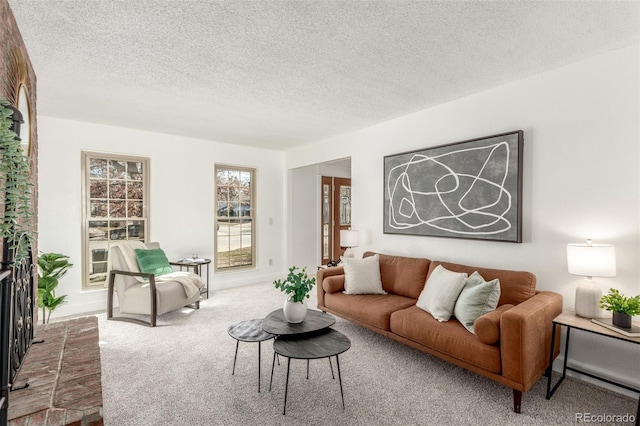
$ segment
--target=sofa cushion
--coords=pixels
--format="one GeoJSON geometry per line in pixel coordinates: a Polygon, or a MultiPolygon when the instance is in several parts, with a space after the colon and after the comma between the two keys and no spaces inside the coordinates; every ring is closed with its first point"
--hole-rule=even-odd
{"type": "Polygon", "coordinates": [[[474,331],[476,336],[482,343],[489,344],[497,344],[500,339],[500,320],[503,313],[507,310],[515,306],[510,304],[506,304],[500,306],[495,310],[479,317],[474,323],[474,331]]]}
{"type": "Polygon", "coordinates": [[[390,329],[390,317],[393,312],[411,306],[415,304],[415,300],[401,296],[391,294],[383,295],[350,295],[342,293],[329,293],[325,295],[325,307],[345,317],[355,319],[365,324],[387,331],[390,329]]]}
{"type": "Polygon", "coordinates": [[[344,271],[344,293],[349,294],[386,294],[382,287],[380,275],[379,258],[378,254],[370,257],[361,259],[349,258],[341,257],[344,271]]]}
{"type": "Polygon", "coordinates": [[[450,356],[456,358],[485,370],[499,374],[501,369],[500,347],[493,345],[488,345],[481,342],[472,334],[467,331],[457,320],[453,319],[447,322],[439,322],[428,313],[415,306],[394,312],[391,316],[391,332],[450,356]]]}
{"type": "MultiPolygon", "coordinates": [[[[388,292],[417,300],[424,287],[429,268],[430,260],[423,258],[416,258],[379,254],[380,271],[383,289],[388,292]]],[[[366,252],[363,257],[369,257],[377,254],[372,252],[366,252]]]]}
{"type": "Polygon", "coordinates": [[[505,304],[511,304],[516,305],[534,296],[536,284],[536,276],[529,272],[494,269],[469,266],[447,262],[431,261],[429,269],[429,275],[440,264],[449,270],[457,272],[465,272],[470,275],[476,270],[483,276],[485,280],[492,280],[496,278],[500,279],[501,294],[498,306],[505,304]]]}
{"type": "Polygon", "coordinates": [[[416,304],[416,306],[430,313],[436,319],[441,322],[448,321],[453,313],[456,301],[465,284],[467,277],[467,273],[459,273],[450,271],[440,265],[432,273],[427,280],[426,284],[416,304]]]}
{"type": "Polygon", "coordinates": [[[473,325],[476,319],[481,316],[495,310],[500,296],[500,283],[498,278],[486,282],[483,278],[476,270],[467,280],[455,304],[454,315],[467,330],[474,334],[473,325]]]}

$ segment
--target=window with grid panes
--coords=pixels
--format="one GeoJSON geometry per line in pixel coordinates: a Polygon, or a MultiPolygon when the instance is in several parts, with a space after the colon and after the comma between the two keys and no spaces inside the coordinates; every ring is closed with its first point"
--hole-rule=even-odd
{"type": "Polygon", "coordinates": [[[83,218],[84,227],[83,238],[83,289],[103,288],[107,283],[108,252],[111,245],[118,241],[127,240],[139,240],[145,242],[148,232],[148,212],[146,208],[148,196],[148,180],[149,158],[83,152],[83,195],[84,199],[83,218]]]}
{"type": "Polygon", "coordinates": [[[222,165],[216,165],[215,169],[216,181],[215,187],[216,195],[216,213],[215,260],[215,270],[220,271],[242,268],[255,267],[255,251],[254,247],[255,233],[255,205],[254,198],[255,176],[255,169],[222,165]]]}

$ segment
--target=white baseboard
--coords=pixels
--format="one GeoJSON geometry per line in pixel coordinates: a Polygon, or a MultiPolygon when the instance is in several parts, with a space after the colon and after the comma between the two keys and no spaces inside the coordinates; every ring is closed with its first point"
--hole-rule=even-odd
{"type": "Polygon", "coordinates": [[[230,289],[233,288],[262,283],[270,283],[278,279],[282,279],[287,273],[272,273],[263,275],[250,277],[246,277],[235,279],[228,277],[221,278],[216,276],[216,280],[211,280],[210,285],[210,291],[230,289]]]}
{"type": "MultiPolygon", "coordinates": [[[[87,303],[79,304],[64,304],[58,307],[51,315],[51,320],[60,320],[66,317],[72,317],[87,314],[93,314],[96,312],[106,312],[106,292],[105,295],[105,300],[98,300],[87,303]]],[[[42,323],[42,309],[40,309],[38,315],[39,323],[42,323]]]]}

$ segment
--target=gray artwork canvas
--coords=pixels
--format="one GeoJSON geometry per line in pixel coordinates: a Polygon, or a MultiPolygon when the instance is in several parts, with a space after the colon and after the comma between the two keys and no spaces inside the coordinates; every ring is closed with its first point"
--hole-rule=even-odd
{"type": "Polygon", "coordinates": [[[521,220],[523,131],[517,131],[384,157],[384,233],[464,238],[514,242],[522,242],[521,220]]]}

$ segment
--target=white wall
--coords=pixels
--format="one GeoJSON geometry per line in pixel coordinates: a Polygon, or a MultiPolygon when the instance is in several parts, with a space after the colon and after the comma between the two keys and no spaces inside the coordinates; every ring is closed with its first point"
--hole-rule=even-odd
{"type": "Polygon", "coordinates": [[[319,179],[316,166],[310,166],[289,171],[288,177],[289,187],[289,198],[288,202],[289,226],[288,230],[291,237],[289,245],[293,249],[289,251],[288,264],[292,266],[305,267],[310,275],[315,274],[316,268],[319,264],[320,248],[319,230],[321,218],[319,208],[319,179]]]}
{"type": "MultiPolygon", "coordinates": [[[[401,255],[420,256],[475,265],[533,271],[538,277],[537,289],[556,291],[564,296],[564,307],[573,307],[575,286],[582,278],[567,274],[565,244],[592,238],[595,242],[615,244],[618,272],[616,278],[596,278],[603,292],[613,285],[628,296],[640,293],[640,184],[638,46],[634,45],[476,94],[468,97],[288,152],[286,160],[286,168],[295,168],[343,157],[351,157],[351,172],[353,192],[353,227],[361,232],[363,243],[355,250],[357,254],[369,250],[401,255]],[[382,234],[383,190],[383,157],[387,155],[511,131],[524,130],[524,185],[523,244],[456,239],[389,235],[382,234]]],[[[585,337],[577,333],[571,338],[578,350],[572,352],[572,360],[640,388],[640,356],[631,344],[615,346],[615,357],[607,350],[612,347],[608,339],[585,337]],[[625,361],[616,366],[618,356],[625,361]]]]}
{"type": "Polygon", "coordinates": [[[39,120],[39,250],[47,252],[59,252],[69,255],[74,266],[60,282],[57,295],[68,294],[67,302],[53,313],[52,317],[106,309],[106,290],[82,291],[81,280],[82,270],[81,151],[90,151],[150,157],[150,241],[159,241],[170,259],[183,258],[195,252],[207,258],[214,258],[214,164],[219,163],[252,167],[256,168],[257,188],[257,269],[214,274],[212,266],[210,273],[211,290],[261,282],[268,282],[280,277],[286,269],[285,181],[284,154],[278,151],[259,149],[208,141],[42,116],[39,120]]]}

